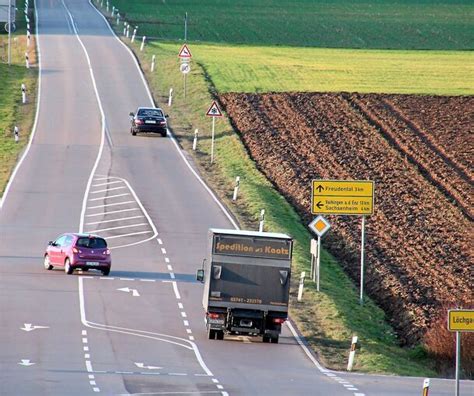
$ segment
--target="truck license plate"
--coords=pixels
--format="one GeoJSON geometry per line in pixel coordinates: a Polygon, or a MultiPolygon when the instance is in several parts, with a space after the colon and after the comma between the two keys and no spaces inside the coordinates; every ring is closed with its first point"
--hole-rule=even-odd
{"type": "Polygon", "coordinates": [[[210,324],[224,324],[224,319],[208,319],[210,324]]]}

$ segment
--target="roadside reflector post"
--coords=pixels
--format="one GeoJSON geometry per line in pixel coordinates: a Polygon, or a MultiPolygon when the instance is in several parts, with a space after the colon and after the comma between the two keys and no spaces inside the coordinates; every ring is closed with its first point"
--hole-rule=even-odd
{"type": "Polygon", "coordinates": [[[422,396],[428,396],[429,394],[430,379],[426,378],[425,380],[424,378],[423,389],[422,396]]]}
{"type": "Polygon", "coordinates": [[[113,6],[112,9],[111,13],[111,17],[113,18],[115,13],[115,6],[113,6]]]}
{"type": "Polygon", "coordinates": [[[300,279],[298,292],[297,301],[300,302],[301,302],[303,293],[304,283],[305,277],[305,273],[304,270],[301,274],[300,279]]]}
{"type": "Polygon", "coordinates": [[[127,22],[126,33],[126,38],[129,38],[130,34],[130,26],[127,22]]]}
{"type": "Polygon", "coordinates": [[[16,125],[14,128],[14,139],[17,144],[19,141],[19,129],[16,125]]]}
{"type": "Polygon", "coordinates": [[[27,47],[31,46],[30,45],[30,39],[31,37],[30,32],[31,31],[27,30],[27,47]]]}
{"type": "Polygon", "coordinates": [[[100,6],[103,7],[103,0],[101,0],[100,6]]]}
{"type": "Polygon", "coordinates": [[[352,371],[355,356],[356,346],[358,341],[358,337],[357,336],[353,336],[352,339],[351,347],[349,357],[347,369],[347,371],[352,371]]]}
{"type": "Polygon", "coordinates": [[[316,276],[315,259],[317,255],[317,239],[316,241],[313,237],[310,242],[311,263],[310,277],[314,283],[316,280],[316,276]]]}
{"type": "Polygon", "coordinates": [[[26,87],[24,83],[21,84],[22,99],[22,103],[25,104],[26,102],[26,87]]]}
{"type": "Polygon", "coordinates": [[[25,58],[26,68],[28,69],[30,68],[29,61],[28,53],[25,53],[25,58]]]}
{"type": "Polygon", "coordinates": [[[156,57],[154,54],[152,57],[151,68],[151,72],[153,72],[155,67],[155,61],[156,57]]]}
{"type": "Polygon", "coordinates": [[[140,51],[143,51],[145,43],[146,37],[147,36],[143,36],[142,38],[142,42],[140,47],[140,51]]]}
{"type": "Polygon", "coordinates": [[[137,32],[137,28],[139,27],[135,26],[135,28],[134,28],[131,40],[132,44],[135,40],[136,34],[137,32]]]}
{"type": "Polygon", "coordinates": [[[196,151],[197,146],[198,134],[198,129],[195,129],[194,134],[193,147],[193,151],[196,151]]]}
{"type": "Polygon", "coordinates": [[[127,27],[127,23],[125,20],[124,23],[123,33],[124,37],[126,35],[127,27]]]}
{"type": "Polygon", "coordinates": [[[360,289],[360,305],[363,305],[363,299],[364,279],[364,255],[365,235],[365,216],[362,216],[361,245],[361,258],[360,289]]]}
{"type": "Polygon", "coordinates": [[[241,177],[237,176],[235,181],[235,185],[233,195],[232,201],[236,201],[238,193],[238,191],[240,183],[240,178],[241,177]]]}
{"type": "Polygon", "coordinates": [[[106,10],[108,13],[109,9],[109,1],[107,0],[106,3],[106,10]]]}
{"type": "Polygon", "coordinates": [[[264,228],[265,212],[265,211],[263,208],[260,213],[259,231],[259,232],[263,232],[264,228]]]}
{"type": "Polygon", "coordinates": [[[170,88],[169,93],[168,103],[168,107],[170,107],[172,104],[173,92],[173,88],[170,88]]]}
{"type": "Polygon", "coordinates": [[[117,9],[117,11],[116,18],[117,16],[116,24],[119,25],[120,21],[120,15],[118,11],[117,9]]]}

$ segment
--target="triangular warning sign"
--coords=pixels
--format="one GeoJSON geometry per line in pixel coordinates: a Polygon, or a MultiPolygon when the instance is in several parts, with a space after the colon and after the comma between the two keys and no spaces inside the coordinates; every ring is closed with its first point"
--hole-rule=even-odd
{"type": "Polygon", "coordinates": [[[207,116],[216,117],[222,117],[223,115],[216,101],[213,101],[211,105],[206,114],[207,116]]]}
{"type": "Polygon", "coordinates": [[[178,56],[180,58],[191,58],[192,56],[192,55],[189,49],[186,44],[183,44],[183,45],[180,50],[178,56]]]}

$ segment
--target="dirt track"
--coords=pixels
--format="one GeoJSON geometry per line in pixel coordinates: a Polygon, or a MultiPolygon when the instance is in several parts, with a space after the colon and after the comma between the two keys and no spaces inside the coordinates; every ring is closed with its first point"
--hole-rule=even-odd
{"type": "MultiPolygon", "coordinates": [[[[220,98],[252,157],[258,166],[304,217],[304,221],[310,222],[311,179],[338,179],[375,180],[376,211],[366,222],[367,291],[387,312],[403,343],[410,344],[418,343],[443,304],[473,303],[469,284],[473,271],[472,231],[474,184],[473,179],[474,138],[474,97],[427,97],[403,95],[384,95],[284,93],[280,94],[226,94],[220,98]]],[[[350,275],[358,282],[359,268],[360,218],[347,216],[328,216],[333,227],[324,244],[341,262],[350,275]]]]}

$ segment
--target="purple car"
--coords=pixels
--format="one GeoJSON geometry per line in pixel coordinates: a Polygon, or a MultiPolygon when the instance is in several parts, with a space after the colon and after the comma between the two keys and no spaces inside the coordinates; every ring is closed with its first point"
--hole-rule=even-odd
{"type": "Polygon", "coordinates": [[[66,274],[72,274],[75,269],[81,269],[85,271],[92,269],[100,270],[105,276],[109,275],[111,267],[111,256],[105,239],[99,236],[95,235],[71,233],[60,235],[54,242],[50,241],[46,249],[44,256],[44,265],[45,269],[50,270],[57,266],[64,267],[66,274]]]}

